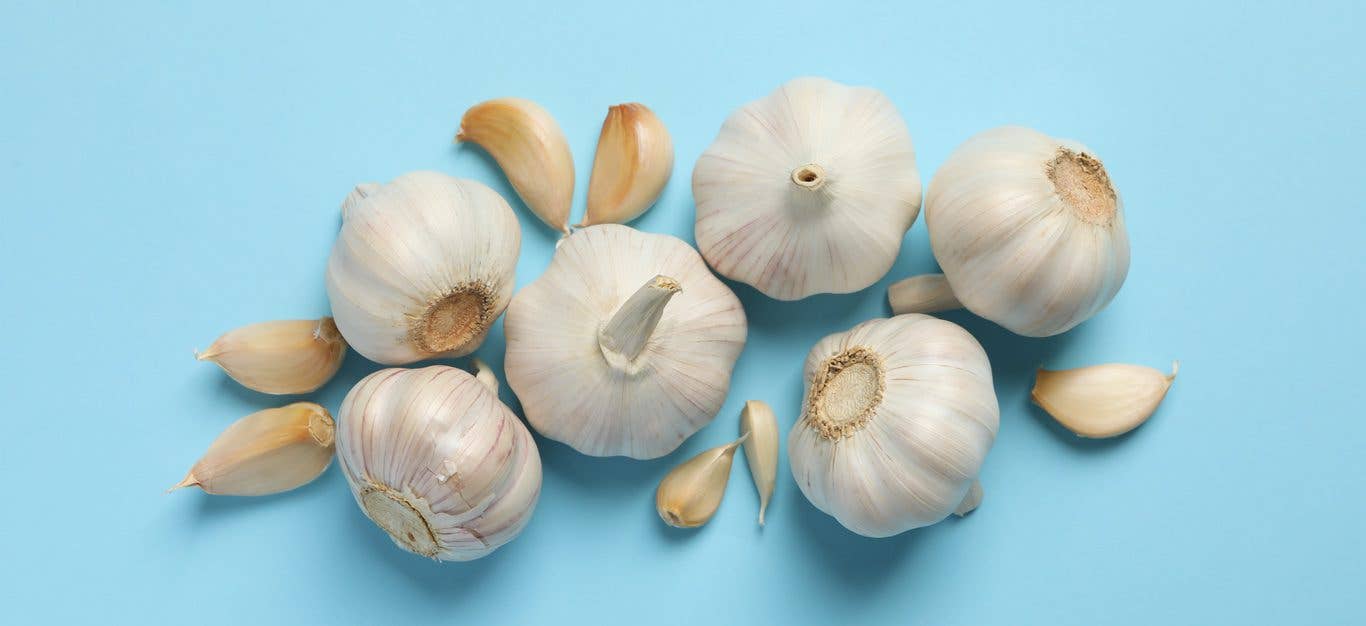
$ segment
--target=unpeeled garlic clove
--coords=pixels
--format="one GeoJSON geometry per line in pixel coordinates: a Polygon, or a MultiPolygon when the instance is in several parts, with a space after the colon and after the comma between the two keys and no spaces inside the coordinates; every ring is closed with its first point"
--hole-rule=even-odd
{"type": "Polygon", "coordinates": [[[670,135],[660,119],[645,105],[636,102],[611,106],[601,131],[589,184],[586,217],[581,226],[608,223],[624,224],[638,217],[656,202],[670,177],[673,167],[673,148],[670,135]]]}
{"type": "Polygon", "coordinates": [[[475,371],[475,378],[494,394],[498,393],[500,385],[496,375],[490,366],[481,359],[475,358],[471,361],[475,371]]]}
{"type": "Polygon", "coordinates": [[[1035,387],[1031,394],[1032,400],[1068,429],[1080,436],[1090,438],[1114,437],[1132,430],[1148,419],[1162,401],[1179,370],[1179,362],[1174,361],[1170,375],[1149,367],[1125,364],[1108,364],[1058,371],[1038,369],[1035,387]]]}
{"type": "Polygon", "coordinates": [[[196,354],[197,360],[215,362],[232,378],[250,389],[271,394],[296,394],[314,391],[330,380],[341,366],[347,347],[331,316],[315,320],[272,321],[254,324],[233,330],[221,336],[207,349],[196,354]]]}
{"type": "Polygon", "coordinates": [[[891,285],[888,290],[889,303],[894,314],[919,313],[926,314],[962,308],[943,274],[925,274],[901,280],[891,285]]]}
{"type": "Polygon", "coordinates": [[[746,402],[740,416],[740,434],[744,437],[743,449],[745,458],[760,498],[760,508],[758,516],[758,524],[764,526],[764,516],[775,485],[778,454],[778,429],[774,413],[767,403],[755,400],[746,402]]]}
{"type": "Polygon", "coordinates": [[[661,482],[656,493],[657,512],[663,521],[672,527],[685,528],[698,527],[708,522],[717,510],[725,491],[735,451],[748,437],[747,433],[729,444],[706,450],[673,469],[661,482]]]}
{"type": "Polygon", "coordinates": [[[336,424],[327,410],[318,404],[301,402],[279,408],[262,410],[240,419],[225,430],[194,465],[184,479],[170,490],[196,485],[209,494],[250,496],[271,494],[294,489],[310,482],[320,475],[331,462],[336,424]]]}
{"type": "Polygon", "coordinates": [[[953,513],[959,517],[963,517],[974,511],[979,507],[984,495],[979,481],[974,480],[967,493],[953,513]]]}
{"type": "Polygon", "coordinates": [[[518,98],[499,98],[478,104],[466,111],[455,139],[459,142],[470,141],[482,147],[493,156],[524,203],[543,221],[554,229],[567,233],[575,176],[572,155],[565,136],[558,124],[544,108],[529,100],[518,98]]]}

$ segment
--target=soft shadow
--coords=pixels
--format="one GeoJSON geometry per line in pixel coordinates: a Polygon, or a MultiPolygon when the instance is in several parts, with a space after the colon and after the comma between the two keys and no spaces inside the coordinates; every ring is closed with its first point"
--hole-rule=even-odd
{"type": "MultiPolygon", "coordinates": [[[[832,517],[820,511],[804,497],[793,497],[794,503],[786,507],[788,523],[795,523],[808,537],[800,554],[815,561],[813,568],[834,572],[823,579],[864,594],[897,577],[888,574],[902,563],[913,550],[913,545],[919,541],[919,535],[930,529],[918,529],[887,538],[870,538],[855,534],[842,526],[832,517]]],[[[795,492],[798,488],[796,484],[788,483],[795,492]]]]}
{"type": "Polygon", "coordinates": [[[747,284],[718,276],[742,301],[751,330],[797,337],[821,336],[846,329],[865,319],[859,310],[867,297],[877,297],[871,289],[851,294],[819,294],[795,301],[781,301],[769,297],[747,284]]]}
{"type": "Polygon", "coordinates": [[[659,480],[667,469],[677,462],[679,450],[659,459],[639,460],[623,457],[595,457],[579,453],[568,445],[534,434],[544,467],[548,473],[553,473],[557,479],[568,482],[571,487],[599,491],[638,487],[642,484],[659,480]]]}

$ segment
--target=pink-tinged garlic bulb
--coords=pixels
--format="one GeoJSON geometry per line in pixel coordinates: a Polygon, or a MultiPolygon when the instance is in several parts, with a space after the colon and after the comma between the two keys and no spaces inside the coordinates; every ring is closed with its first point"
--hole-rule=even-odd
{"type": "Polygon", "coordinates": [[[727,394],[731,372],[746,340],[747,321],[739,300],[708,269],[693,248],[675,237],[644,233],[623,225],[605,224],[582,229],[562,240],[546,273],[514,296],[504,323],[507,340],[505,370],[532,426],[542,435],[567,444],[584,454],[649,459],[666,455],[715,417],[727,394]]]}
{"type": "Polygon", "coordinates": [[[485,383],[461,370],[442,365],[418,369],[387,368],[363,378],[348,394],[340,409],[337,448],[340,466],[361,509],[402,548],[413,553],[445,561],[463,561],[483,557],[517,536],[530,519],[538,498],[542,479],[540,457],[530,432],[485,383]]]}
{"type": "Polygon", "coordinates": [[[969,333],[953,323],[917,313],[865,322],[848,331],[827,336],[812,348],[805,365],[806,397],[800,419],[789,433],[788,452],[792,473],[805,497],[853,532],[870,537],[885,537],[938,522],[956,511],[964,500],[981,495],[971,489],[998,430],[999,414],[990,365],[983,349],[969,333]]]}
{"type": "Polygon", "coordinates": [[[715,141],[698,160],[692,177],[696,208],[696,241],[705,260],[722,275],[751,285],[772,298],[794,301],[817,293],[849,293],[869,287],[887,273],[897,257],[904,236],[917,217],[921,204],[921,185],[909,130],[893,104],[880,91],[865,87],[850,87],[822,78],[800,78],[787,83],[767,97],[742,107],[728,118],[715,141]]]}

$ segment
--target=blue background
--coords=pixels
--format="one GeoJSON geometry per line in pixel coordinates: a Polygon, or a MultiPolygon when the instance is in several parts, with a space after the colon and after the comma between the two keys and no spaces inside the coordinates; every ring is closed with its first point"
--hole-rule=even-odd
{"type": "MultiPolygon", "coordinates": [[[[0,12],[0,272],[4,292],[0,474],[9,483],[0,521],[0,621],[167,623],[502,623],[1342,624],[1366,622],[1362,386],[1366,218],[1363,10],[1361,3],[1142,3],[1110,8],[1091,1],[1002,6],[969,2],[861,4],[725,1],[648,4],[477,2],[433,4],[6,2],[0,12]],[[674,463],[731,438],[744,399],[770,401],[785,432],[799,411],[801,360],[817,338],[886,312],[885,287],[891,280],[935,268],[922,218],[888,279],[861,293],[780,304],[736,285],[752,324],[728,402],[715,422],[661,462],[590,459],[538,437],[545,464],[543,498],[525,534],[489,558],[468,564],[435,563],[400,552],[358,512],[336,467],[297,492],[255,500],[164,492],[234,418],[287,401],[244,390],[190,352],[240,324],[327,314],[322,272],[339,223],[338,204],[354,184],[427,168],[485,181],[511,200],[524,226],[518,283],[531,282],[549,261],[555,236],[533,219],[483,152],[450,144],[462,110],[485,98],[515,94],[544,103],[567,131],[578,166],[575,217],[580,215],[600,123],[608,105],[636,99],[654,108],[673,132],[678,166],[661,202],[635,226],[692,240],[691,167],[731,110],[802,74],[884,89],[909,121],[925,182],[956,145],[978,131],[1010,122],[1085,141],[1103,157],[1125,200],[1134,258],[1127,283],[1108,310],[1064,337],[1020,339],[967,314],[950,314],[989,349],[1002,410],[1000,437],[984,468],[985,502],[977,514],[879,542],[851,535],[802,499],[784,462],[766,530],[754,526],[757,498],[740,461],[719,515],[698,532],[664,528],[651,506],[655,484],[674,463]],[[1119,361],[1163,367],[1179,357],[1183,371],[1157,416],[1126,438],[1078,441],[1027,402],[1033,369],[1119,361]]],[[[354,354],[318,398],[331,409],[373,365],[354,354]]],[[[477,353],[501,369],[501,327],[477,353]]]]}

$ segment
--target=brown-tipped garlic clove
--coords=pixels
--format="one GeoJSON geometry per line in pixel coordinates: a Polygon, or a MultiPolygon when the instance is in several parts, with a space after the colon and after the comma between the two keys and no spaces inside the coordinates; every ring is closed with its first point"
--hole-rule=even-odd
{"type": "Polygon", "coordinates": [[[778,455],[778,429],[775,415],[767,403],[755,400],[746,402],[740,416],[740,434],[745,437],[742,449],[748,466],[760,498],[760,508],[758,516],[758,524],[763,527],[765,513],[775,487],[778,455]]]}
{"type": "Polygon", "coordinates": [[[894,314],[919,313],[926,314],[963,308],[942,273],[915,276],[893,283],[888,290],[888,299],[894,314]]]}
{"type": "Polygon", "coordinates": [[[586,216],[581,226],[609,223],[625,224],[641,215],[657,201],[671,175],[674,156],[670,135],[661,120],[645,104],[627,103],[610,107],[601,131],[589,184],[586,216]]]}
{"type": "Polygon", "coordinates": [[[300,402],[283,407],[256,412],[235,422],[214,441],[202,458],[197,461],[183,480],[171,489],[195,486],[210,494],[248,496],[273,494],[297,488],[317,478],[330,464],[334,448],[335,422],[325,408],[314,403],[300,402]]]}
{"type": "Polygon", "coordinates": [[[1149,367],[1124,364],[1108,364],[1059,371],[1038,370],[1035,386],[1031,394],[1032,400],[1068,429],[1080,436],[1090,438],[1114,437],[1134,429],[1148,419],[1164,398],[1179,369],[1179,362],[1173,361],[1171,375],[1149,367]]]}
{"type": "Polygon", "coordinates": [[[671,526],[681,528],[692,528],[701,526],[708,522],[717,510],[725,492],[735,451],[749,435],[743,435],[738,439],[725,445],[706,450],[673,469],[661,482],[656,492],[656,505],[658,514],[664,522],[671,526]]]}
{"type": "Polygon", "coordinates": [[[974,511],[979,507],[984,495],[979,481],[974,480],[971,485],[967,493],[957,507],[953,513],[959,517],[963,517],[974,511]]]}
{"type": "Polygon", "coordinates": [[[554,229],[567,233],[575,179],[572,155],[565,136],[560,127],[545,109],[533,102],[519,98],[500,98],[477,104],[465,112],[456,138],[457,142],[469,141],[481,146],[493,156],[524,203],[543,221],[554,229]]]}
{"type": "Polygon", "coordinates": [[[253,390],[271,394],[296,394],[314,391],[329,381],[341,366],[348,346],[331,318],[326,317],[316,320],[273,321],[254,324],[230,331],[217,339],[209,348],[196,354],[197,360],[214,362],[236,381],[253,390]]]}

